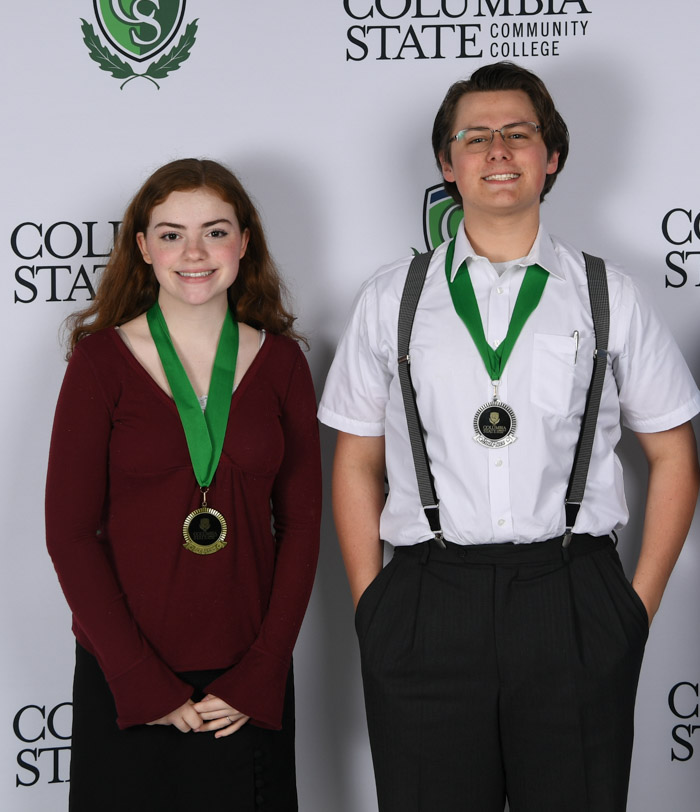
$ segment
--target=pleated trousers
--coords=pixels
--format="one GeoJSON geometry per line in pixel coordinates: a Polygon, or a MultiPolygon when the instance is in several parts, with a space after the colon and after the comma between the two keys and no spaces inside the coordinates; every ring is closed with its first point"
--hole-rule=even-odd
{"type": "Polygon", "coordinates": [[[396,549],[393,558],[362,595],[356,614],[369,731],[380,812],[503,812],[507,797],[511,812],[624,812],[631,761],[635,697],[649,621],[643,603],[626,578],[613,543],[608,537],[575,536],[565,557],[560,539],[523,545],[510,544],[438,547],[434,541],[396,549]]]}

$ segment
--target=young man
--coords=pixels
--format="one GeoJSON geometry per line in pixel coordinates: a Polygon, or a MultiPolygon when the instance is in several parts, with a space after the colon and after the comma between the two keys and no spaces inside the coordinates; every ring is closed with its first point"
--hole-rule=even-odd
{"type": "Polygon", "coordinates": [[[513,812],[624,812],[632,747],[634,699],[647,631],[688,531],[698,492],[698,461],[690,418],[700,410],[700,394],[672,338],[616,266],[606,266],[610,324],[607,353],[595,331],[583,253],[548,234],[540,222],[540,203],[566,161],[569,134],[544,85],[534,74],[507,62],[486,66],[451,87],[434,121],[433,147],[448,190],[464,207],[464,229],[432,255],[417,307],[407,358],[398,359],[397,323],[410,257],[380,269],[362,288],[331,369],[319,411],[321,420],[339,430],[334,469],[334,509],[338,533],[355,604],[370,736],[381,812],[502,812],[507,797],[513,812]],[[614,532],[628,520],[617,446],[621,417],[637,435],[650,469],[642,548],[632,584],[626,580],[615,549],[614,532]],[[574,524],[565,503],[596,355],[606,364],[584,496],[574,524]],[[438,509],[423,511],[398,369],[408,361],[438,509]],[[382,538],[395,546],[394,558],[382,569],[382,538]],[[391,487],[385,504],[384,471],[391,487]]]}

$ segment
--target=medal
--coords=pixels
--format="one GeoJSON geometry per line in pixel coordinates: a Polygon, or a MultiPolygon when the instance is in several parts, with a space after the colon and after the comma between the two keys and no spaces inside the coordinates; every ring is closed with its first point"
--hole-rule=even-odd
{"type": "Polygon", "coordinates": [[[207,555],[216,552],[226,546],[225,538],[227,531],[226,521],[222,514],[207,505],[206,498],[207,488],[202,488],[203,498],[202,506],[188,515],[185,520],[183,527],[184,545],[185,549],[200,555],[207,555]]]}
{"type": "Polygon", "coordinates": [[[226,546],[227,522],[222,514],[207,504],[207,494],[221,456],[230,408],[238,347],[238,326],[227,309],[222,327],[211,377],[206,409],[204,413],[170,338],[166,323],[157,300],[147,313],[148,324],[168,381],[182,424],[195,476],[203,496],[201,506],[187,515],[183,524],[184,548],[196,554],[205,555],[217,552],[226,546]]]}
{"type": "Polygon", "coordinates": [[[473,439],[482,446],[492,449],[502,448],[512,443],[517,439],[515,432],[517,421],[513,409],[507,404],[499,400],[497,383],[494,383],[495,390],[493,399],[480,407],[475,414],[473,425],[475,434],[473,439]]]}
{"type": "Polygon", "coordinates": [[[494,388],[492,400],[479,407],[473,420],[474,434],[473,439],[482,446],[491,449],[499,449],[516,441],[515,431],[517,423],[514,410],[498,398],[498,389],[500,378],[513,348],[527,320],[539,303],[549,274],[537,264],[528,267],[515,304],[505,338],[495,351],[487,342],[477,302],[466,261],[462,263],[452,280],[452,266],[454,255],[455,239],[447,247],[445,269],[449,288],[455,309],[467,328],[481,356],[494,388]]]}

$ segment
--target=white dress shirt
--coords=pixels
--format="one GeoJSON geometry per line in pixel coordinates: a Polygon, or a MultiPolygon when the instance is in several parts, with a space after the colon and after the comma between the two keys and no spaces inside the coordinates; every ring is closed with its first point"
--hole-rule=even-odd
{"type": "MultiPolygon", "coordinates": [[[[504,339],[527,265],[538,264],[550,273],[541,301],[524,326],[500,379],[499,398],[513,408],[517,419],[516,442],[501,449],[486,449],[474,440],[473,420],[477,409],[494,396],[489,375],[465,325],[454,310],[445,274],[446,243],[439,247],[432,258],[416,314],[410,346],[411,372],[440,506],[441,525],[446,539],[459,544],[539,541],[562,534],[565,528],[564,501],[592,371],[594,336],[584,262],[581,252],[540,229],[529,255],[499,276],[488,260],[475,254],[462,228],[456,239],[452,277],[466,258],[487,339],[494,348],[504,339]]],[[[628,518],[621,464],[614,450],[621,436],[620,419],[635,432],[659,432],[685,423],[700,410],[700,393],[671,335],[639,293],[631,279],[607,262],[611,318],[608,364],[585,495],[574,530],[600,536],[625,525],[628,518]]],[[[394,545],[410,545],[433,537],[420,502],[397,369],[397,318],[410,257],[381,268],[360,290],[328,376],[319,409],[320,421],[349,434],[385,437],[389,494],[380,522],[380,536],[394,545]]]]}

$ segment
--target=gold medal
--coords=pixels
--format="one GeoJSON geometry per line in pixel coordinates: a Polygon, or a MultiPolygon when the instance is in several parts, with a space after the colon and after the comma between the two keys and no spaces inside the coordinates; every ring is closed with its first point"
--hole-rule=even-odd
{"type": "Polygon", "coordinates": [[[206,504],[206,489],[202,489],[203,497],[202,506],[188,515],[183,523],[184,548],[198,555],[206,555],[214,553],[222,549],[226,546],[227,523],[223,515],[206,504]]]}
{"type": "Polygon", "coordinates": [[[195,476],[203,496],[201,507],[188,515],[183,523],[184,548],[196,554],[205,555],[217,552],[226,546],[227,523],[222,514],[207,505],[206,495],[220,459],[229,415],[238,347],[238,326],[227,309],[218,343],[209,389],[206,415],[203,411],[175,349],[159,304],[155,302],[147,312],[148,325],[169,383],[182,424],[195,476]]]}

